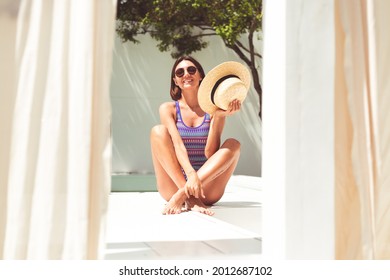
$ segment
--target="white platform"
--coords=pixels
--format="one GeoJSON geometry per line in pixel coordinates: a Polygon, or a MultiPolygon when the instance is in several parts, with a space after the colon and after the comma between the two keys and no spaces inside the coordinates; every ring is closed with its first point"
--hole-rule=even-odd
{"type": "Polygon", "coordinates": [[[105,259],[113,260],[124,259],[135,259],[140,260],[159,259],[246,259],[261,258],[261,238],[262,234],[261,223],[261,209],[262,194],[261,178],[244,176],[233,176],[229,183],[222,199],[212,208],[215,213],[214,217],[194,212],[187,212],[176,215],[161,215],[165,202],[157,192],[136,192],[114,193],[110,194],[110,201],[108,217],[107,244],[105,259]]]}

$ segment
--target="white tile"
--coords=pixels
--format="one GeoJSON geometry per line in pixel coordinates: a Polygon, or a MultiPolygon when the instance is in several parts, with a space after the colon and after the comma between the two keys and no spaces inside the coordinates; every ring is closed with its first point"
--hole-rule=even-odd
{"type": "Polygon", "coordinates": [[[157,192],[137,193],[111,193],[107,224],[107,240],[106,259],[229,259],[261,258],[261,187],[255,179],[251,178],[245,186],[244,176],[235,181],[230,182],[222,199],[212,208],[215,213],[214,217],[190,211],[177,215],[161,215],[165,202],[157,192]]]}
{"type": "Polygon", "coordinates": [[[207,244],[221,252],[225,254],[238,255],[242,254],[244,255],[248,254],[253,255],[260,255],[261,253],[262,244],[260,239],[248,238],[236,238],[238,239],[216,240],[211,240],[206,242],[207,244]]]}
{"type": "Polygon", "coordinates": [[[213,210],[215,213],[214,217],[225,222],[232,224],[257,234],[257,236],[262,236],[262,224],[261,220],[262,212],[261,208],[246,208],[238,206],[231,207],[235,204],[221,204],[216,206],[213,210]]]}
{"type": "Polygon", "coordinates": [[[158,259],[162,257],[156,253],[152,248],[145,243],[141,242],[135,242],[133,243],[108,243],[105,258],[107,260],[111,260],[134,259],[158,259]]]}
{"type": "Polygon", "coordinates": [[[224,254],[223,253],[201,241],[164,241],[159,242],[148,242],[149,246],[160,255],[161,255],[163,259],[201,259],[205,257],[205,256],[218,257],[224,254]]]}

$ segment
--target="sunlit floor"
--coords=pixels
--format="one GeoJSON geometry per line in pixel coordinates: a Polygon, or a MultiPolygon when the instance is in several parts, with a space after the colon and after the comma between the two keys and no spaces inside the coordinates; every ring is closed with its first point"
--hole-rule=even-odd
{"type": "Polygon", "coordinates": [[[176,215],[161,215],[165,202],[157,192],[113,192],[110,196],[110,202],[108,216],[107,242],[105,259],[114,260],[125,259],[134,260],[163,259],[167,260],[174,259],[248,259],[261,258],[262,243],[261,239],[262,233],[261,222],[262,210],[261,206],[262,198],[262,190],[261,178],[246,176],[233,176],[228,185],[224,197],[211,209],[216,213],[212,217],[193,212],[187,212],[176,215]]]}

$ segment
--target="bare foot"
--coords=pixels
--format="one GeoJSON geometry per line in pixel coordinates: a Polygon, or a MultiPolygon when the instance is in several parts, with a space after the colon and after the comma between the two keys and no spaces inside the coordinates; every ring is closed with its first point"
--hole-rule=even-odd
{"type": "Polygon", "coordinates": [[[180,214],[182,211],[183,204],[185,203],[186,197],[185,193],[184,193],[183,189],[180,189],[174,194],[165,206],[162,212],[162,214],[166,215],[175,214],[180,214]]]}
{"type": "Polygon", "coordinates": [[[210,216],[214,215],[214,212],[209,209],[201,200],[192,196],[186,200],[186,206],[187,210],[189,210],[202,213],[210,216]]]}

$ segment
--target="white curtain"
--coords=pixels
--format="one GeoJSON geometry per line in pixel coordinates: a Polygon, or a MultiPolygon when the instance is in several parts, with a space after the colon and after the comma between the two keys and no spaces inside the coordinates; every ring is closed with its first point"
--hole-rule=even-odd
{"type": "Polygon", "coordinates": [[[111,151],[109,86],[115,25],[116,0],[97,1],[93,0],[23,0],[19,2],[11,1],[2,1],[0,8],[0,21],[6,29],[1,31],[2,64],[1,68],[0,125],[1,139],[0,148],[0,259],[98,259],[103,257],[105,219],[110,188],[111,151]]]}
{"type": "Polygon", "coordinates": [[[390,259],[390,78],[390,34],[387,29],[390,24],[390,1],[384,0],[337,0],[335,7],[336,50],[335,69],[335,152],[336,162],[335,166],[336,186],[336,259],[390,259]]]}
{"type": "Polygon", "coordinates": [[[337,0],[331,1],[291,0],[271,0],[266,2],[264,29],[264,93],[263,135],[264,187],[264,255],[280,258],[313,259],[390,259],[390,34],[387,29],[390,24],[390,0],[337,0]]]}

